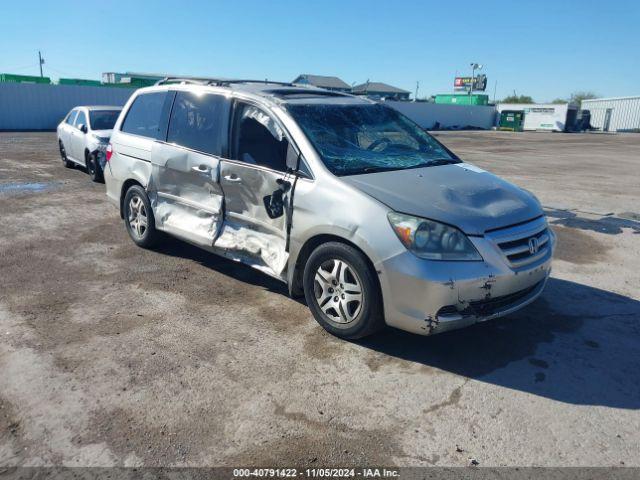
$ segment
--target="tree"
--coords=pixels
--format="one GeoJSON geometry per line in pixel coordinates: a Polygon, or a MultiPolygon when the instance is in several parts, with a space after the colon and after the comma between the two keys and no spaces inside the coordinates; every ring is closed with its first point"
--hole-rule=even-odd
{"type": "Polygon", "coordinates": [[[583,100],[592,99],[596,98],[599,96],[593,92],[589,91],[579,91],[573,93],[570,98],[569,102],[576,104],[579,108],[583,100]]]}
{"type": "Polygon", "coordinates": [[[569,102],[565,99],[560,98],[556,98],[550,103],[555,104],[564,104],[569,102]]]}
{"type": "Polygon", "coordinates": [[[528,104],[535,103],[532,97],[531,96],[523,95],[514,95],[516,94],[508,96],[504,99],[503,99],[501,103],[514,104],[528,104]]]}

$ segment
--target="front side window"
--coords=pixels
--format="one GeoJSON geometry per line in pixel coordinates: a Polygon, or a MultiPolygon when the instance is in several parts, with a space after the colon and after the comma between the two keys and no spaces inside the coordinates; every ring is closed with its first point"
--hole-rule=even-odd
{"type": "Polygon", "coordinates": [[[123,132],[156,139],[161,139],[164,135],[162,131],[162,119],[163,109],[168,93],[167,91],[157,92],[142,94],[136,98],[127,113],[121,129],[123,132]]]}
{"type": "Polygon", "coordinates": [[[94,110],[89,112],[90,125],[92,130],[112,130],[119,115],[120,111],[118,110],[94,110]]]}
{"type": "Polygon", "coordinates": [[[232,158],[247,163],[266,167],[279,171],[286,171],[286,158],[288,142],[282,129],[272,116],[255,106],[238,102],[234,115],[234,122],[232,148],[232,158]]]}
{"type": "Polygon", "coordinates": [[[74,126],[73,125],[78,112],[76,111],[78,110],[74,110],[70,112],[66,120],[66,124],[74,126]]]}
{"type": "Polygon", "coordinates": [[[87,126],[87,122],[86,117],[84,111],[78,111],[78,113],[75,121],[75,125],[78,129],[82,125],[87,126]]]}
{"type": "Polygon", "coordinates": [[[442,145],[412,122],[394,110],[378,104],[358,105],[312,104],[289,104],[286,108],[298,123],[318,152],[327,168],[336,175],[349,175],[390,170],[397,170],[449,163],[459,163],[458,159],[447,151],[442,145]]]}
{"type": "Polygon", "coordinates": [[[167,142],[172,143],[205,153],[216,155],[221,155],[222,137],[221,133],[225,98],[219,95],[205,94],[196,94],[188,92],[178,92],[174,102],[169,123],[167,138],[167,142]]]}

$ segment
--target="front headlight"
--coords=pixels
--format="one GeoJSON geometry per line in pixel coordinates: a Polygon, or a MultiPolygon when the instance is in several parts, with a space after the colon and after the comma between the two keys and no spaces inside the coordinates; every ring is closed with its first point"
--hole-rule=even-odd
{"type": "Polygon", "coordinates": [[[456,228],[435,221],[393,212],[389,212],[388,218],[396,234],[405,247],[417,256],[421,258],[433,260],[472,261],[481,261],[482,258],[466,235],[456,228]]]}

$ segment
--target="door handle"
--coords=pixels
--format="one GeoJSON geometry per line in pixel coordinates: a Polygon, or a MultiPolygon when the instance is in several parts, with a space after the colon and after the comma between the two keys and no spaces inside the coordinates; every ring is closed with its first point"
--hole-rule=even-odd
{"type": "Polygon", "coordinates": [[[226,181],[237,183],[242,181],[242,179],[236,175],[234,174],[230,175],[225,175],[224,178],[226,181]]]}
{"type": "Polygon", "coordinates": [[[197,166],[193,166],[191,169],[192,171],[203,174],[207,174],[211,172],[211,168],[208,167],[204,165],[201,165],[197,166]]]}

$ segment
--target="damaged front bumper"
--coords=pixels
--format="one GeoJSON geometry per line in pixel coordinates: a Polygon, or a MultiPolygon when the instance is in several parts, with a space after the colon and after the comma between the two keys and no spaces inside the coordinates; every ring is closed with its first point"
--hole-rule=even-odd
{"type": "Polygon", "coordinates": [[[452,262],[420,260],[408,251],[382,262],[379,269],[384,301],[386,323],[391,326],[417,334],[428,335],[455,329],[510,314],[534,301],[542,292],[551,271],[551,261],[555,245],[555,237],[549,228],[546,232],[549,237],[548,244],[543,255],[537,255],[531,263],[515,268],[493,239],[488,237],[476,237],[471,240],[485,260],[477,262],[452,262]]]}
{"type": "Polygon", "coordinates": [[[90,152],[94,155],[101,170],[104,171],[106,163],[106,153],[107,143],[99,143],[101,144],[94,145],[94,147],[90,152]]]}

